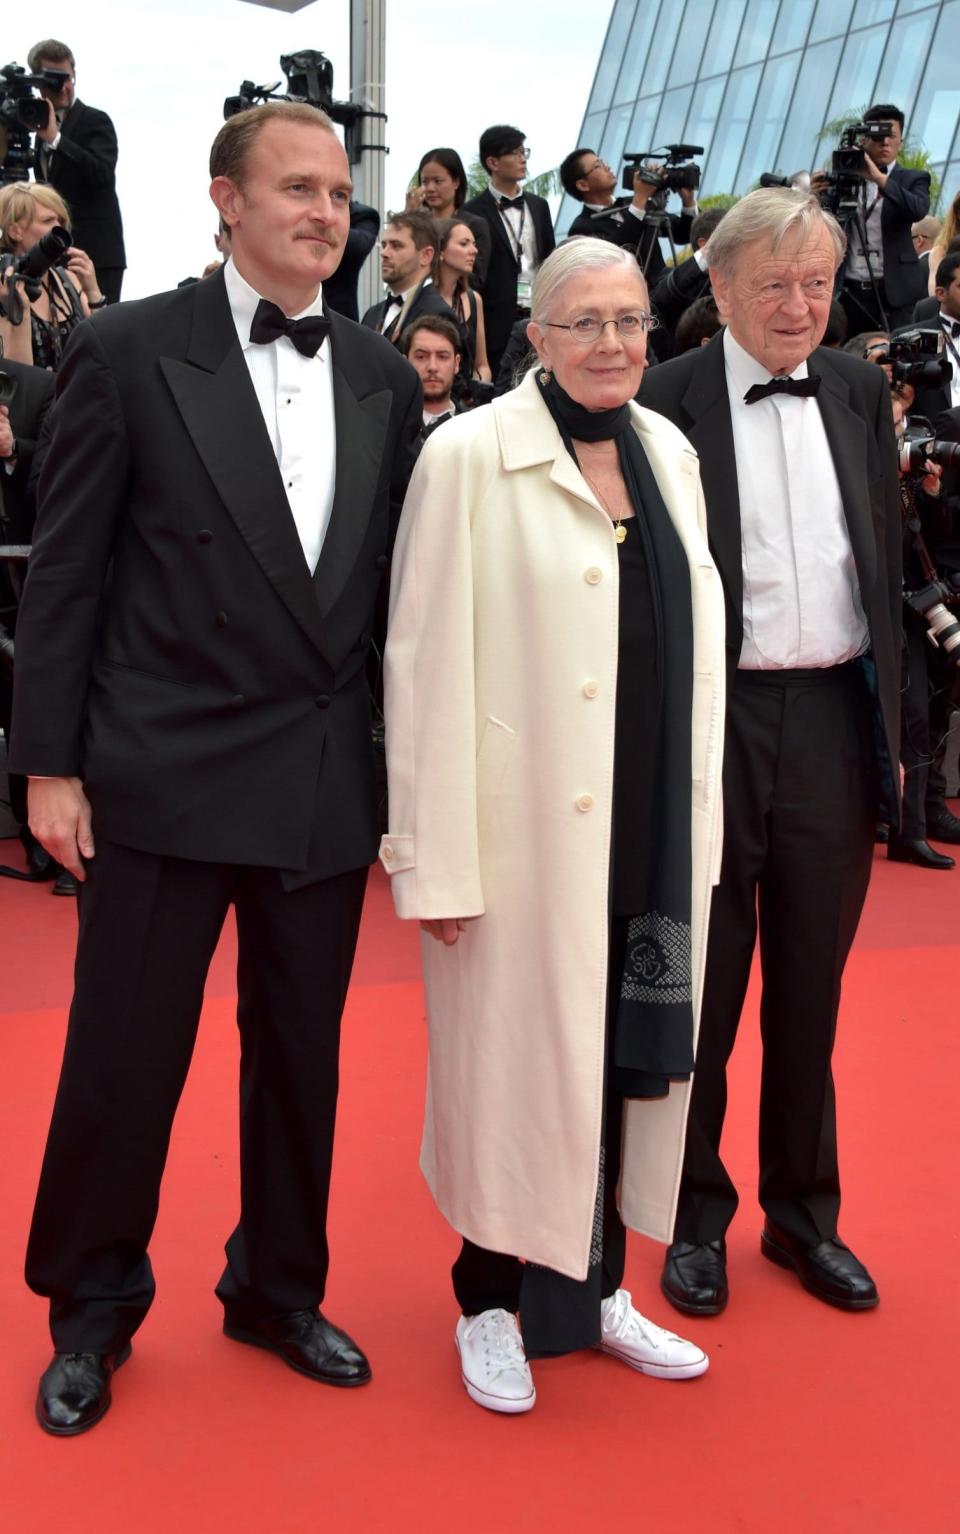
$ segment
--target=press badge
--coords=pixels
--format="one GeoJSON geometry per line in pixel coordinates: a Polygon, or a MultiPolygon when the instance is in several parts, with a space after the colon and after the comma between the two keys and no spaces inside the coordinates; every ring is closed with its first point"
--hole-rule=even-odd
{"type": "Polygon", "coordinates": [[[529,309],[531,305],[532,291],[532,283],[528,281],[518,278],[517,283],[517,306],[529,309]]]}

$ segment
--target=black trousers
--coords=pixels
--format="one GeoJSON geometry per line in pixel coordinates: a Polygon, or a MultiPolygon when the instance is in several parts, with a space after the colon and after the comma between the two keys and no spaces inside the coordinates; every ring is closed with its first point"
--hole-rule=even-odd
{"type": "Polygon", "coordinates": [[[726,1072],[744,1001],[758,929],[762,970],[761,1030],[763,1053],[759,1123],[760,1203],[773,1222],[805,1243],[835,1235],[840,1196],[831,1059],[843,970],[862,910],[871,868],[878,792],[871,709],[857,664],[813,672],[737,672],[729,694],[724,767],[724,844],[721,880],[713,895],[700,1028],[675,1238],[700,1244],[722,1237],[737,1207],[737,1195],[719,1154],[727,1097],[726,1072]]]}
{"type": "Polygon", "coordinates": [[[119,304],[125,269],[121,267],[111,268],[97,266],[97,276],[101,291],[106,298],[109,304],[119,304]]]}
{"type": "MultiPolygon", "coordinates": [[[[519,1310],[523,1265],[519,1257],[490,1251],[464,1239],[452,1271],[454,1293],[464,1315],[473,1316],[489,1309],[501,1308],[514,1313],[519,1310]]],[[[611,1085],[611,1073],[608,1065],[603,1128],[604,1164],[603,1204],[603,1236],[601,1266],[601,1295],[604,1299],[615,1293],[622,1283],[626,1256],[626,1231],[617,1208],[617,1190],[620,1178],[623,1111],[623,1098],[611,1085]]],[[[628,918],[615,916],[611,919],[608,974],[618,979],[622,973],[625,956],[628,918]]],[[[612,985],[608,996],[607,1015],[607,1054],[609,1058],[618,986],[612,985]]]]}
{"type": "Polygon", "coordinates": [[[367,872],[365,868],[286,893],[276,870],[199,863],[138,852],[100,839],[81,892],[75,984],[64,1057],[29,1240],[26,1271],[29,1287],[50,1299],[51,1332],[58,1351],[115,1352],[136,1331],[152,1302],[155,1286],[147,1249],[154,1226],[170,1132],[194,1047],[206,974],[230,904],[236,905],[240,1042],[240,1219],[226,1244],[227,1264],[216,1293],[233,1316],[251,1319],[312,1307],[322,1301],[328,1264],[325,1226],[338,1086],[339,1026],[355,949],[367,872]]]}
{"type": "Polygon", "coordinates": [[[901,835],[908,839],[926,839],[926,816],[943,808],[946,783],[943,767],[945,745],[950,727],[953,663],[929,645],[924,621],[908,615],[905,625],[905,676],[902,694],[901,757],[904,772],[901,835]]]}

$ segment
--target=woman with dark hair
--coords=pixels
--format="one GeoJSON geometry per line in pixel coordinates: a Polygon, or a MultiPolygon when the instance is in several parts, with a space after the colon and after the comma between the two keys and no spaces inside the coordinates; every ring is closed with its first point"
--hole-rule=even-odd
{"type": "Polygon", "coordinates": [[[478,250],[473,277],[476,286],[481,286],[487,268],[490,248],[490,232],[485,220],[473,214],[461,214],[460,211],[468,193],[467,175],[459,154],[453,148],[439,147],[424,153],[419,165],[415,184],[407,193],[407,210],[421,209],[437,220],[450,219],[457,215],[471,228],[478,250]]]}
{"type": "Polygon", "coordinates": [[[471,226],[459,215],[452,219],[434,220],[437,240],[431,276],[434,287],[456,316],[463,341],[461,375],[465,381],[475,377],[487,382],[493,381],[487,357],[482,298],[470,284],[477,257],[477,246],[471,226]]]}

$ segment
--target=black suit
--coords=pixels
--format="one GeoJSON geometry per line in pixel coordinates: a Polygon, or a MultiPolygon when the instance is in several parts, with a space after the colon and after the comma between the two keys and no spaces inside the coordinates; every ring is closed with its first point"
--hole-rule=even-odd
{"type": "Polygon", "coordinates": [[[696,260],[691,257],[664,271],[651,291],[651,304],[655,313],[672,336],[683,313],[699,298],[711,292],[709,272],[701,270],[696,260]]]}
{"type": "MultiPolygon", "coordinates": [[[[632,198],[622,196],[610,209],[598,210],[584,208],[572,222],[568,231],[568,237],[586,236],[598,237],[634,251],[641,266],[645,271],[648,287],[652,288],[666,268],[659,241],[667,232],[659,217],[649,215],[641,220],[629,211],[632,198]]],[[[677,246],[688,244],[694,214],[685,212],[668,218],[671,235],[677,246]]]]}
{"type": "Polygon", "coordinates": [[[380,227],[380,216],[376,209],[352,200],[350,204],[350,228],[344,252],[336,272],[323,283],[324,302],[336,312],[356,322],[359,318],[357,293],[359,277],[365,262],[376,242],[380,227]]]}
{"type": "MultiPolygon", "coordinates": [[[[482,218],[489,228],[491,238],[489,260],[482,287],[487,354],[493,378],[497,377],[500,361],[509,339],[511,330],[520,313],[517,303],[518,260],[515,245],[508,234],[500,211],[498,194],[488,187],[481,194],[465,203],[461,211],[482,218]]],[[[555,249],[555,237],[549,207],[545,200],[531,193],[524,193],[525,217],[531,220],[536,240],[537,266],[555,249]]]]}
{"type": "Polygon", "coordinates": [[[390,300],[386,299],[370,307],[364,314],[361,322],[363,326],[383,335],[395,345],[399,345],[402,333],[418,319],[426,315],[436,315],[450,320],[459,331],[459,320],[432,283],[426,280],[419,285],[400,323],[400,312],[396,311],[385,332],[381,329],[390,300]]]}
{"type": "Polygon", "coordinates": [[[241,1215],[218,1292],[232,1314],[261,1316],[311,1307],[322,1298],[327,1262],[324,1222],[336,1099],[338,1023],[351,965],[367,868],[379,844],[370,709],[364,669],[375,600],[387,561],[421,404],[414,370],[380,339],[330,314],[337,451],[333,510],[315,575],[310,576],[219,273],[192,287],[110,310],[78,328],[61,365],[50,447],[41,476],[40,515],[21,616],[12,746],[14,767],[29,774],[81,776],[91,801],[97,849],[81,892],[77,981],[64,1064],[27,1256],[29,1283],[49,1298],[57,1347],[113,1353],[140,1323],[154,1292],[147,1253],[170,1126],[190,1057],[206,971],[230,903],[236,907],[240,951],[238,1020],[241,1038],[241,1215]]]}
{"type": "Polygon", "coordinates": [[[724,589],[727,610],[728,710],[724,770],[724,853],[720,883],[714,891],[700,1033],[676,1232],[677,1239],[699,1243],[721,1238],[736,1208],[737,1196],[720,1158],[719,1145],[726,1103],[726,1063],[733,1046],[759,927],[764,982],[761,1015],[764,1057],[760,1113],[760,1200],[774,1223],[806,1243],[834,1234],[839,1203],[834,1101],[830,1063],[842,970],[859,917],[870,871],[879,785],[895,800],[900,670],[900,534],[893,432],[888,390],[879,369],[831,350],[817,350],[808,365],[821,380],[818,402],[838,481],[870,636],[871,665],[855,662],[817,672],[747,672],[737,669],[743,638],[743,575],[737,473],[721,332],[710,344],[647,372],[640,400],[681,427],[700,456],[710,543],[724,589]]]}
{"type": "MultiPolygon", "coordinates": [[[[878,283],[888,325],[892,328],[907,323],[914,304],[922,297],[926,268],[921,271],[918,256],[913,244],[912,225],[929,213],[930,195],[930,173],[895,165],[889,173],[882,197],[880,229],[883,259],[883,274],[878,283]]],[[[858,288],[849,275],[849,247],[841,299],[853,334],[875,325],[885,329],[882,318],[876,311],[872,290],[858,288]]]]}
{"type": "Polygon", "coordinates": [[[126,264],[121,215],[116,192],[115,171],[118,155],[117,135],[109,115],[76,99],[60,125],[60,142],[46,169],[39,141],[35,162],[36,180],[48,181],[65,200],[71,213],[74,243],[88,253],[96,268],[101,289],[112,304],[119,300],[123,274],[126,264]]]}

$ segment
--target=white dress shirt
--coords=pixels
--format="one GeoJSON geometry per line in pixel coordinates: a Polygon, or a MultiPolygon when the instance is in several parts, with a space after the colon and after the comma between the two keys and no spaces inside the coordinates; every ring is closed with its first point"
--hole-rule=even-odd
{"type": "Polygon", "coordinates": [[[514,207],[506,208],[499,207],[500,197],[504,195],[491,186],[491,193],[497,201],[500,215],[507,229],[508,243],[516,260],[519,247],[520,261],[517,279],[532,284],[540,263],[531,208],[527,203],[522,210],[514,207]]]}
{"type": "MultiPolygon", "coordinates": [[[[740,511],[743,572],[743,642],[739,664],[744,669],[825,668],[848,661],[868,648],[869,636],[835,468],[816,398],[776,394],[747,406],[743,397],[752,385],[768,383],[772,374],[740,345],[726,329],[723,344],[735,450],[740,511]]],[[[806,361],[789,375],[798,379],[807,378],[806,361]]]]}
{"type": "MultiPolygon", "coordinates": [[[[224,278],[233,319],[279,469],[308,567],[312,575],[318,563],[333,507],[336,466],[336,440],[330,337],[326,339],[314,358],[303,356],[286,335],[268,344],[252,343],[249,338],[253,317],[261,297],[240,274],[231,259],[224,266],[224,278]]],[[[314,302],[295,319],[323,312],[320,291],[314,302]]]]}
{"type": "Polygon", "coordinates": [[[945,335],[943,356],[949,361],[951,368],[951,376],[950,391],[952,408],[960,407],[960,337],[953,337],[952,330],[955,322],[953,316],[948,314],[941,308],[938,318],[945,335]]]}
{"type": "MultiPolygon", "coordinates": [[[[871,179],[866,184],[865,213],[865,227],[870,263],[868,267],[858,229],[851,225],[849,258],[847,264],[847,273],[857,281],[870,281],[871,271],[875,279],[883,277],[883,254],[881,225],[883,202],[879,187],[871,179]]],[[[896,164],[896,160],[887,167],[886,174],[891,174],[896,164]]]]}

